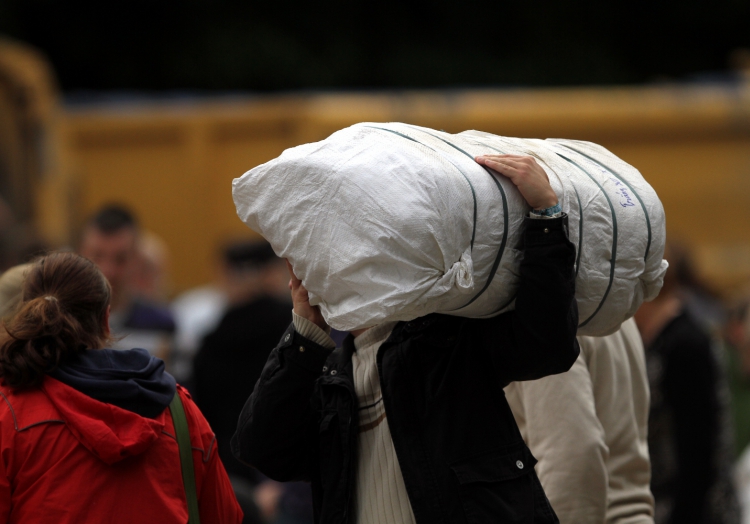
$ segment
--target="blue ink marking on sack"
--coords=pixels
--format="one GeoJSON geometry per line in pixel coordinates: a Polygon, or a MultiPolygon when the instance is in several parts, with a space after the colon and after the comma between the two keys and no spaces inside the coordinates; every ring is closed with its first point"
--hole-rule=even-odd
{"type": "Polygon", "coordinates": [[[620,180],[615,177],[610,176],[610,181],[619,189],[615,192],[620,198],[619,203],[622,208],[636,206],[632,198],[624,184],[620,180]]]}
{"type": "Polygon", "coordinates": [[[621,197],[619,202],[622,207],[632,207],[636,205],[627,191],[624,187],[620,189],[619,193],[621,197]]]}
{"type": "MultiPolygon", "coordinates": [[[[652,235],[651,222],[648,211],[643,201],[636,190],[624,179],[620,179],[625,186],[627,186],[638,201],[643,211],[648,235],[648,238],[644,255],[644,261],[647,261],[652,241],[652,235]]],[[[603,167],[601,163],[584,152],[577,149],[571,145],[559,144],[562,147],[576,152],[595,164],[603,167]]],[[[618,177],[617,173],[613,173],[618,177]]]]}

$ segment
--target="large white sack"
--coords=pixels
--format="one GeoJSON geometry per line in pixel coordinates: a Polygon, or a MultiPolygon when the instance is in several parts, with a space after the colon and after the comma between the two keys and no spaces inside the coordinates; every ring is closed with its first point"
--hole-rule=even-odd
{"type": "Polygon", "coordinates": [[[642,303],[657,296],[667,267],[663,257],[665,237],[664,211],[656,194],[637,170],[597,144],[570,140],[543,140],[502,137],[475,131],[451,134],[399,123],[361,123],[337,132],[322,141],[287,149],[280,157],[251,170],[233,182],[233,196],[239,217],[252,229],[265,237],[280,257],[288,258],[329,325],[344,331],[370,326],[389,320],[409,320],[434,312],[470,317],[491,317],[513,308],[522,252],[517,251],[528,206],[510,181],[476,163],[473,158],[482,154],[509,153],[534,156],[547,173],[569,219],[569,236],[576,248],[576,293],[579,309],[579,335],[604,335],[615,331],[642,303]]]}

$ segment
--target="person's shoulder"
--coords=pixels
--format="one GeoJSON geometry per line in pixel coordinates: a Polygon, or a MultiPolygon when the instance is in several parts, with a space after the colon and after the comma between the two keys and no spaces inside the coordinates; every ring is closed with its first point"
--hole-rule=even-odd
{"type": "Polygon", "coordinates": [[[0,426],[4,429],[13,429],[19,432],[29,427],[45,422],[62,422],[60,415],[43,391],[38,386],[16,391],[3,383],[0,387],[0,426]]]}
{"type": "Polygon", "coordinates": [[[176,327],[175,321],[172,313],[167,307],[151,302],[140,299],[136,299],[132,304],[129,310],[126,322],[125,327],[132,329],[138,329],[170,332],[174,332],[176,327]]]}

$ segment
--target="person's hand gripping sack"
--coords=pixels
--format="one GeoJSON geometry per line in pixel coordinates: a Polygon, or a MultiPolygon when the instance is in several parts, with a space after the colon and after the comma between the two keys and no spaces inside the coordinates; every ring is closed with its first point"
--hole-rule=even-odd
{"type": "Polygon", "coordinates": [[[475,158],[476,162],[501,174],[510,179],[512,183],[516,186],[526,201],[533,209],[538,210],[554,207],[558,202],[558,198],[551,186],[547,175],[543,168],[539,165],[533,157],[519,155],[503,154],[501,155],[483,155],[475,158]]]}

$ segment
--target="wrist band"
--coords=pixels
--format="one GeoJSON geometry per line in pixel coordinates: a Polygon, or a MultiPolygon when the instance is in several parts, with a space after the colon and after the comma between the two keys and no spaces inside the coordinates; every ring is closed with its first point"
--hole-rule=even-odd
{"type": "Polygon", "coordinates": [[[539,216],[552,216],[558,213],[561,213],[562,211],[560,204],[558,203],[551,207],[545,208],[546,209],[536,210],[532,209],[529,213],[539,216]]]}

